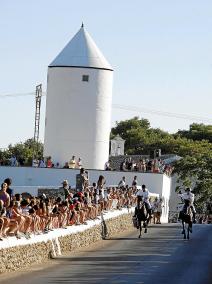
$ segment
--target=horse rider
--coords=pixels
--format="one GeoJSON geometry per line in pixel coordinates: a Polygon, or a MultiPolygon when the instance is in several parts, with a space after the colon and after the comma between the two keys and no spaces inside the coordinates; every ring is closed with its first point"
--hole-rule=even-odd
{"type": "Polygon", "coordinates": [[[143,189],[138,190],[138,192],[136,194],[137,198],[138,196],[142,197],[142,198],[144,201],[145,207],[150,216],[151,216],[151,206],[149,200],[150,195],[149,191],[143,183],[142,188],[143,189]]]}
{"type": "Polygon", "coordinates": [[[137,204],[135,208],[135,211],[133,217],[137,217],[139,220],[139,218],[141,214],[141,202],[143,201],[143,197],[142,197],[138,195],[137,198],[137,204]]]}
{"type": "Polygon", "coordinates": [[[196,212],[193,202],[194,202],[194,195],[191,191],[191,188],[187,187],[185,190],[185,193],[181,193],[181,190],[178,195],[184,202],[184,205],[182,211],[180,212],[185,213],[186,213],[188,205],[186,203],[190,202],[189,203],[189,205],[191,209],[193,216],[193,223],[197,223],[196,222],[195,216],[196,212]]]}

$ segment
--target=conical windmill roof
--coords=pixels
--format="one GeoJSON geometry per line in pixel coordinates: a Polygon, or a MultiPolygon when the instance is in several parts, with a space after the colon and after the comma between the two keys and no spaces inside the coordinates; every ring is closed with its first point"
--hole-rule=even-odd
{"type": "Polygon", "coordinates": [[[58,55],[48,67],[72,67],[93,68],[100,69],[113,70],[111,66],[105,58],[89,34],[85,29],[83,25],[80,29],[70,41],[58,55]]]}

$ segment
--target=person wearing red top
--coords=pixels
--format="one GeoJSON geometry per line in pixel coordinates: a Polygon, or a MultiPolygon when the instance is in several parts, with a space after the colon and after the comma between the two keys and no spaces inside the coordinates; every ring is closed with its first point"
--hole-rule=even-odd
{"type": "Polygon", "coordinates": [[[46,162],[47,168],[52,168],[52,163],[51,158],[50,156],[47,160],[47,164],[46,162]]]}

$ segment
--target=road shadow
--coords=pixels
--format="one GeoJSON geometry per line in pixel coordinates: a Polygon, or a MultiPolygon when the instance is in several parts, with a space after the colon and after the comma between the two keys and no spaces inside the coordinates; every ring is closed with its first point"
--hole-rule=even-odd
{"type": "Polygon", "coordinates": [[[133,240],[131,241],[139,240],[137,236],[137,238],[135,237],[108,237],[104,240],[122,240],[120,241],[127,240],[133,240]]]}
{"type": "Polygon", "coordinates": [[[166,224],[168,225],[162,224],[150,224],[149,227],[150,228],[164,229],[168,229],[169,228],[174,229],[174,228],[176,229],[180,227],[181,225],[181,223],[173,223],[169,224],[166,224]]]}

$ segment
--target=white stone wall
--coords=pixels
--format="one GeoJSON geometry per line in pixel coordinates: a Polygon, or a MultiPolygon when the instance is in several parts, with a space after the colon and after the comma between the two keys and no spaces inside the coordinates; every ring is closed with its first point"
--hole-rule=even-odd
{"type": "MultiPolygon", "coordinates": [[[[43,168],[21,167],[0,167],[0,178],[2,182],[6,177],[11,177],[13,181],[12,188],[14,188],[16,192],[23,192],[27,191],[36,196],[38,187],[60,187],[63,180],[66,179],[68,180],[71,186],[75,187],[76,179],[76,174],[79,173],[79,170],[65,169],[43,168]]],[[[131,186],[134,176],[137,175],[138,185],[145,184],[149,191],[153,193],[157,193],[164,198],[164,206],[162,213],[162,222],[168,222],[169,203],[171,183],[171,179],[165,175],[161,174],[149,173],[129,172],[109,171],[92,170],[88,170],[90,183],[97,182],[99,175],[103,175],[106,180],[106,186],[112,185],[116,186],[124,175],[126,178],[126,183],[131,186]]]]}

